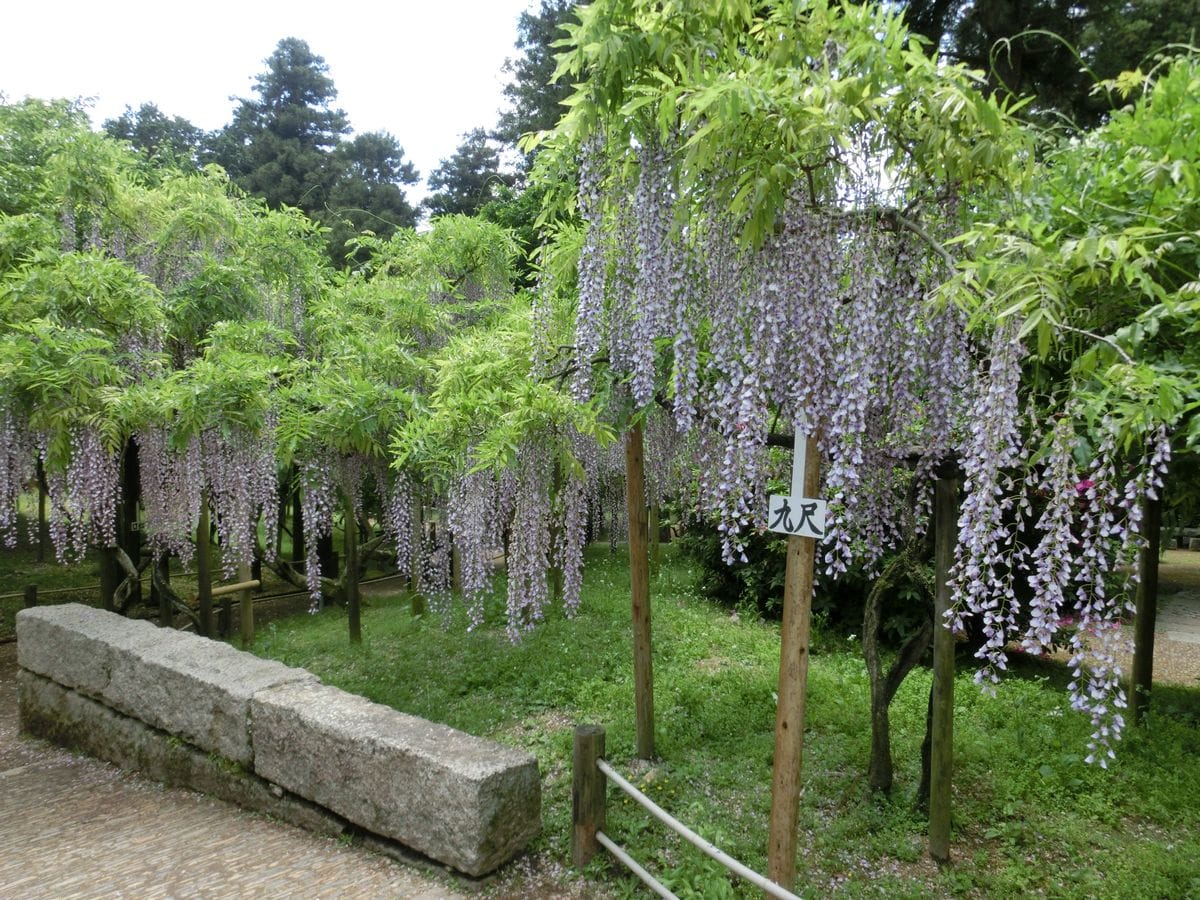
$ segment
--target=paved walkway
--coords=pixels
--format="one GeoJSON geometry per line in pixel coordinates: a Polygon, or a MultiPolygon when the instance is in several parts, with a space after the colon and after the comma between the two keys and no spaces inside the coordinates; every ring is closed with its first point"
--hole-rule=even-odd
{"type": "Polygon", "coordinates": [[[75,755],[17,734],[14,643],[0,644],[0,897],[10,900],[116,897],[141,898],[394,898],[437,900],[463,897],[459,892],[365,849],[343,845],[186,790],[167,788],[92,759],[75,755]]]}

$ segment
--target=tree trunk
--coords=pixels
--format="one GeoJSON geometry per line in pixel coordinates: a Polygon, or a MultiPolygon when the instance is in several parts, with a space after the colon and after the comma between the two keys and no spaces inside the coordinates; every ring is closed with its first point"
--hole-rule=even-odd
{"type": "Polygon", "coordinates": [[[214,632],[211,566],[211,539],[209,494],[206,488],[202,493],[199,520],[196,534],[198,597],[198,633],[206,637],[212,637],[214,632]]]}
{"type": "MultiPolygon", "coordinates": [[[[914,807],[919,814],[927,816],[929,812],[930,789],[931,783],[933,715],[934,689],[931,681],[926,713],[925,732],[921,747],[921,775],[914,803],[914,807]]],[[[934,641],[936,645],[936,631],[934,641]]]]}
{"type": "Polygon", "coordinates": [[[159,624],[163,627],[174,627],[174,615],[172,595],[161,587],[169,583],[170,578],[169,553],[162,552],[155,555],[153,566],[153,572],[158,577],[153,577],[151,583],[151,600],[158,605],[159,624]]]}
{"type": "Polygon", "coordinates": [[[934,619],[936,624],[934,642],[934,663],[930,723],[929,853],[937,863],[948,863],[951,820],[951,794],[953,759],[953,701],[955,666],[955,639],[946,625],[945,616],[951,605],[952,594],[949,580],[957,537],[959,481],[939,476],[935,486],[935,588],[934,619]]]}
{"type": "Polygon", "coordinates": [[[332,533],[318,539],[317,546],[318,559],[321,577],[337,580],[338,576],[339,562],[334,547],[332,533]]]}
{"type": "MultiPolygon", "coordinates": [[[[255,629],[253,603],[253,591],[248,588],[238,592],[239,596],[240,629],[241,645],[245,650],[253,644],[255,636],[255,629]]],[[[251,580],[251,568],[249,564],[243,563],[238,566],[238,582],[246,582],[251,580]]]]}
{"type": "Polygon", "coordinates": [[[303,507],[301,496],[302,488],[298,470],[297,469],[291,493],[292,505],[292,546],[290,559],[298,564],[302,564],[306,557],[306,547],[304,533],[303,507]]]}
{"type": "Polygon", "coordinates": [[[658,504],[654,504],[649,509],[648,523],[649,535],[649,557],[652,571],[657,572],[661,561],[660,508],[658,504]]]}
{"type": "Polygon", "coordinates": [[[357,644],[362,642],[359,581],[358,546],[358,529],[352,497],[346,497],[343,527],[344,532],[345,598],[348,612],[349,636],[351,643],[357,644]]]}
{"type": "Polygon", "coordinates": [[[40,456],[37,461],[36,468],[38,491],[38,525],[37,532],[38,536],[37,559],[39,563],[45,562],[47,548],[49,544],[49,532],[47,510],[48,493],[44,469],[40,456]]]}
{"type": "Polygon", "coordinates": [[[280,484],[274,541],[276,558],[291,558],[284,556],[284,537],[288,532],[288,518],[293,495],[295,476],[295,466],[289,466],[280,484]]]}
{"type": "Polygon", "coordinates": [[[890,747],[890,705],[900,685],[928,648],[932,635],[932,621],[926,617],[918,631],[908,638],[887,673],[883,673],[879,642],[883,596],[910,567],[915,550],[912,546],[902,549],[885,568],[869,592],[864,613],[863,650],[870,683],[871,735],[871,751],[868,772],[868,783],[872,790],[887,794],[892,790],[894,770],[890,747]]]}
{"type": "Polygon", "coordinates": [[[1146,497],[1143,502],[1143,535],[1145,542],[1139,553],[1139,582],[1137,588],[1135,630],[1131,696],[1135,723],[1143,722],[1148,711],[1153,678],[1153,662],[1159,574],[1159,557],[1161,546],[1161,499],[1146,497]]]}
{"type": "Polygon", "coordinates": [[[422,517],[423,507],[418,503],[413,510],[412,525],[410,563],[410,612],[415,617],[424,615],[426,611],[426,604],[425,599],[421,592],[421,580],[419,568],[421,556],[420,550],[424,537],[422,525],[422,517]]]}
{"type": "Polygon", "coordinates": [[[105,547],[100,552],[100,589],[102,606],[106,611],[116,612],[116,592],[124,579],[115,556],[117,547],[105,547]]]}
{"type": "MultiPolygon", "coordinates": [[[[132,438],[126,442],[121,461],[121,500],[118,510],[118,545],[127,555],[136,569],[141,567],[141,548],[140,533],[138,529],[138,505],[140,494],[140,469],[136,442],[132,438]]],[[[140,580],[130,586],[129,605],[134,606],[140,604],[142,597],[140,580]]]]}

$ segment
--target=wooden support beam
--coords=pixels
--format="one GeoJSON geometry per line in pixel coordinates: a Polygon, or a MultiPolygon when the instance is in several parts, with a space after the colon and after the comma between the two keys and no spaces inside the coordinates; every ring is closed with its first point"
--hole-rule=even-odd
{"type": "Polygon", "coordinates": [[[640,423],[632,427],[626,436],[626,491],[632,604],[637,756],[642,759],[652,759],[654,755],[654,721],[651,628],[647,534],[647,513],[644,490],[644,462],[642,429],[640,423]]]}

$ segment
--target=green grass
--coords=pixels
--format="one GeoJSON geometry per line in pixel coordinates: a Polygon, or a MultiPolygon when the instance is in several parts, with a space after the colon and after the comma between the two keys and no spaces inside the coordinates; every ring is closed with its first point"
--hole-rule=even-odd
{"type": "MultiPolygon", "coordinates": [[[[1038,661],[1019,663],[994,698],[982,696],[965,669],[960,675],[956,703],[956,754],[953,865],[941,871],[926,859],[924,821],[911,811],[930,676],[918,669],[901,688],[891,713],[898,786],[891,800],[871,796],[864,783],[869,743],[866,673],[856,645],[817,632],[810,671],[797,882],[807,896],[923,896],[1200,897],[1200,690],[1157,686],[1148,727],[1130,732],[1108,771],[1083,764],[1089,723],[1069,709],[1062,670],[1038,661]]],[[[364,644],[350,648],[341,610],[272,623],[263,630],[255,651],[314,671],[327,682],[402,710],[529,750],[537,755],[543,775],[544,829],[533,850],[549,865],[568,860],[571,740],[574,725],[591,721],[606,726],[608,757],[664,807],[753,869],[764,870],[778,658],[778,627],[738,618],[699,599],[695,572],[669,552],[652,587],[657,762],[649,766],[635,764],[628,583],[626,560],[597,547],[589,552],[583,608],[572,620],[555,613],[515,647],[503,636],[503,596],[493,597],[484,628],[467,634],[462,616],[412,618],[407,597],[373,598],[364,616],[364,644]]],[[[607,831],[683,897],[759,896],[611,792],[607,831]]],[[[600,858],[584,873],[614,896],[643,895],[634,880],[600,858]]]]}

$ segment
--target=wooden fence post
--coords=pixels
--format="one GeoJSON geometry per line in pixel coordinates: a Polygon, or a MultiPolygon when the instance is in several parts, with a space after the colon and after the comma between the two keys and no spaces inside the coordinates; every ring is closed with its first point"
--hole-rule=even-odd
{"type": "Polygon", "coordinates": [[[605,729],[597,725],[582,725],[575,728],[573,754],[571,857],[573,865],[578,868],[585,867],[598,851],[597,831],[602,831],[606,823],[606,778],[597,765],[597,761],[605,757],[605,729]]]}
{"type": "Polygon", "coordinates": [[[929,798],[929,854],[937,863],[948,863],[950,858],[951,794],[953,759],[953,705],[955,662],[955,637],[946,626],[945,615],[951,604],[950,570],[953,564],[957,522],[959,482],[955,479],[940,477],[935,482],[934,518],[935,536],[935,593],[933,656],[932,717],[929,798]]]}
{"type": "Polygon", "coordinates": [[[37,598],[38,588],[36,584],[31,584],[24,587],[24,608],[34,608],[37,604],[37,598]]]}
{"type": "Polygon", "coordinates": [[[1142,528],[1144,543],[1139,553],[1138,567],[1139,575],[1136,597],[1135,630],[1131,693],[1133,717],[1135,724],[1144,721],[1149,706],[1153,677],[1153,661],[1159,577],[1159,555],[1161,547],[1161,499],[1146,497],[1143,502],[1143,515],[1142,528]]]}
{"type": "Polygon", "coordinates": [[[642,429],[640,423],[631,428],[626,439],[626,488],[632,606],[632,621],[634,660],[637,756],[642,759],[651,759],[654,755],[654,722],[648,551],[647,542],[647,509],[644,496],[644,462],[642,429]]]}

